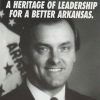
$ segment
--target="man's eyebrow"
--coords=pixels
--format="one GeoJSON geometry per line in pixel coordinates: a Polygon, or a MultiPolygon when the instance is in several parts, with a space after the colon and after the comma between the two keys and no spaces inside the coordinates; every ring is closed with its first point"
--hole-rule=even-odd
{"type": "Polygon", "coordinates": [[[60,45],[60,46],[69,45],[72,43],[68,41],[69,42],[65,42],[61,44],[60,45]]]}
{"type": "Polygon", "coordinates": [[[38,43],[35,44],[36,47],[41,46],[45,46],[50,47],[49,44],[43,43],[38,42],[38,43]]]}

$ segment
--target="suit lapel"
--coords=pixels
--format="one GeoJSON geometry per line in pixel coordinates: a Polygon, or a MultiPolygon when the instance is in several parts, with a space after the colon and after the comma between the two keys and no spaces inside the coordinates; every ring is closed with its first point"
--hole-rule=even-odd
{"type": "Polygon", "coordinates": [[[22,94],[25,99],[26,100],[35,100],[35,98],[34,98],[26,84],[22,84],[21,91],[25,92],[22,94]]]}
{"type": "Polygon", "coordinates": [[[76,100],[74,96],[72,95],[73,93],[71,90],[66,87],[65,96],[65,100],[76,100]]]}

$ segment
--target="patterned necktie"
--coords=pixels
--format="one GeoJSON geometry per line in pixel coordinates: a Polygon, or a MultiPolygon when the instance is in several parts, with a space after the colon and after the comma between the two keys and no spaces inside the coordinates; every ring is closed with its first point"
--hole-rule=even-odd
{"type": "Polygon", "coordinates": [[[49,100],[59,100],[55,97],[53,97],[49,100]]]}

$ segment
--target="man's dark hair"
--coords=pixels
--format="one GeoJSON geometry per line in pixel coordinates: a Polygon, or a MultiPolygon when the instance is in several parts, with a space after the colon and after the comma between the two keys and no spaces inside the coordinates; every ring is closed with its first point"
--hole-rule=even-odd
{"type": "Polygon", "coordinates": [[[80,46],[80,40],[78,30],[76,28],[72,19],[56,19],[58,18],[54,19],[50,19],[46,18],[47,19],[30,19],[27,21],[25,22],[27,23],[25,27],[24,31],[21,36],[20,41],[20,45],[22,52],[23,53],[27,54],[28,53],[28,49],[31,43],[31,39],[32,41],[31,37],[32,39],[31,30],[32,29],[36,29],[34,28],[40,24],[44,24],[49,25],[54,24],[59,22],[64,21],[68,22],[72,29],[74,34],[75,42],[75,49],[76,51],[79,50],[80,46]]]}

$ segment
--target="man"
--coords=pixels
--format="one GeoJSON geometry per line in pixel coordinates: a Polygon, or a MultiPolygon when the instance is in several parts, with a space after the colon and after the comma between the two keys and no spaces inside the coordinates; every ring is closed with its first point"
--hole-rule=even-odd
{"type": "Polygon", "coordinates": [[[76,53],[79,49],[79,36],[71,19],[34,19],[34,21],[27,22],[32,24],[28,25],[27,24],[27,28],[25,28],[25,33],[21,36],[21,40],[20,44],[24,58],[24,61],[27,66],[26,67],[27,74],[26,81],[24,84],[17,89],[8,94],[4,97],[3,96],[3,100],[50,100],[52,97],[57,98],[59,99],[57,100],[92,100],[92,99],[86,96],[84,96],[72,90],[68,89],[67,82],[67,80],[72,72],[73,66],[76,60],[76,53]]]}

